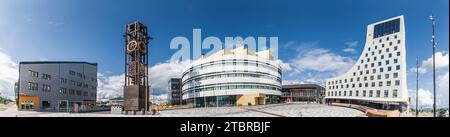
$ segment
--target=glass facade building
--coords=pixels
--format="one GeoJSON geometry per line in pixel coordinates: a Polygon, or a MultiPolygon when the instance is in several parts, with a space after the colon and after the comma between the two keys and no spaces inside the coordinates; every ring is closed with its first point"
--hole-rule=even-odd
{"type": "Polygon", "coordinates": [[[198,107],[204,107],[246,105],[258,105],[278,102],[278,98],[281,94],[281,68],[277,62],[273,59],[272,55],[268,50],[257,52],[253,52],[248,49],[243,47],[240,47],[233,50],[222,50],[207,57],[203,57],[195,61],[189,66],[184,69],[182,76],[182,98],[188,104],[198,107]]]}

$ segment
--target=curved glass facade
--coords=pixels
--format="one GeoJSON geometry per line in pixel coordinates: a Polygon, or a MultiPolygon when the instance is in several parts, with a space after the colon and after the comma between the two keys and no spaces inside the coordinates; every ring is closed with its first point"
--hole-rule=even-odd
{"type": "Polygon", "coordinates": [[[231,51],[227,51],[227,55],[222,49],[223,54],[218,55],[214,55],[194,61],[191,65],[185,68],[182,75],[182,89],[183,99],[189,104],[195,104],[197,107],[241,105],[254,105],[270,103],[274,103],[281,94],[281,69],[278,63],[272,59],[262,56],[257,53],[252,54],[247,51],[249,49],[239,48],[231,51]]]}

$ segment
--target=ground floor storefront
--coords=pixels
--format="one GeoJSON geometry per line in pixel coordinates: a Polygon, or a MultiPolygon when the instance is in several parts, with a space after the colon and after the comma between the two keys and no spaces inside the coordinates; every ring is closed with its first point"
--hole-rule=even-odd
{"type": "Polygon", "coordinates": [[[382,110],[398,110],[401,112],[407,111],[408,104],[405,102],[392,102],[384,101],[386,102],[380,101],[373,101],[365,100],[347,99],[327,99],[325,100],[327,104],[335,103],[352,104],[369,107],[372,108],[382,110]]]}
{"type": "Polygon", "coordinates": [[[25,111],[45,111],[66,112],[72,112],[76,111],[89,109],[95,107],[95,100],[63,100],[65,99],[59,100],[46,100],[34,95],[29,95],[21,94],[23,95],[19,95],[17,103],[18,109],[18,110],[25,111]]]}
{"type": "Polygon", "coordinates": [[[191,105],[195,107],[211,107],[232,106],[243,106],[260,105],[271,104],[275,104],[280,102],[279,96],[273,95],[267,95],[258,93],[256,94],[232,95],[218,96],[200,97],[192,98],[184,100],[185,101],[187,105],[191,105]]]}

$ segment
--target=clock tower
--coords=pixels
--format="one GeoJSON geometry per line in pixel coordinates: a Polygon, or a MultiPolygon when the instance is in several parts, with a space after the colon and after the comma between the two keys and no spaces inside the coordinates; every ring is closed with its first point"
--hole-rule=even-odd
{"type": "Polygon", "coordinates": [[[125,54],[125,74],[124,97],[124,110],[126,115],[129,112],[133,112],[134,115],[139,111],[144,114],[149,108],[149,95],[148,72],[148,43],[152,38],[148,36],[148,28],[138,21],[127,25],[126,24],[124,37],[125,39],[125,48],[124,46],[125,54]]]}

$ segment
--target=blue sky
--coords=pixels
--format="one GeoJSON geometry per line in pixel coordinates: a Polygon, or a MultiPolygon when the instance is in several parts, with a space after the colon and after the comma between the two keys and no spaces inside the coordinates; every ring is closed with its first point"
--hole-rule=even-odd
{"type": "MultiPolygon", "coordinates": [[[[98,0],[94,1],[82,0],[44,0],[40,1],[28,0],[0,1],[0,52],[8,56],[11,61],[16,63],[27,60],[70,60],[94,62],[99,63],[99,69],[106,93],[119,94],[114,78],[119,78],[123,71],[123,37],[124,25],[138,19],[149,27],[150,35],[155,38],[150,44],[150,65],[155,71],[171,64],[167,61],[176,50],[169,49],[170,40],[177,36],[186,36],[192,43],[192,28],[202,28],[202,38],[209,36],[215,36],[223,40],[227,36],[279,37],[279,59],[286,63],[289,67],[283,77],[286,82],[321,83],[324,79],[344,72],[346,68],[335,67],[316,69],[314,65],[307,67],[300,67],[298,61],[313,55],[319,54],[334,58],[332,61],[344,64],[352,64],[359,56],[364,45],[367,25],[382,20],[395,16],[405,15],[408,72],[415,64],[415,57],[419,58],[421,63],[431,57],[430,34],[431,25],[427,17],[433,13],[437,18],[437,26],[436,30],[438,46],[436,51],[441,52],[444,60],[443,67],[438,72],[438,77],[447,80],[447,86],[440,87],[441,105],[448,106],[448,43],[449,5],[448,0],[417,0],[413,1],[403,0],[329,0],[325,1],[305,0],[298,1],[284,0],[216,0],[212,1],[202,0],[194,0],[122,1],[98,0]]],[[[427,64],[423,63],[424,72],[421,76],[421,87],[426,98],[431,90],[431,73],[426,70],[427,64]]],[[[408,77],[408,88],[415,90],[415,77],[412,72],[408,77]]],[[[156,83],[165,83],[164,79],[155,78],[156,83]]],[[[3,76],[3,80],[12,78],[3,76]]]]}

